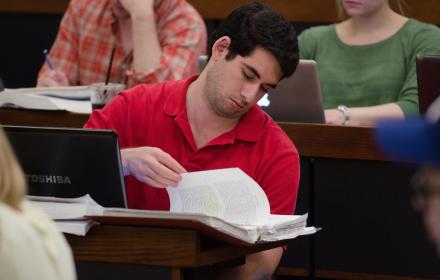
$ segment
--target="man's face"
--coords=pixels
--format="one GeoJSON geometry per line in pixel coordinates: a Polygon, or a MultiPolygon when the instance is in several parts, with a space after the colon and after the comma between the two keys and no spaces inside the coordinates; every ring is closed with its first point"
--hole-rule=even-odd
{"type": "Polygon", "coordinates": [[[248,57],[242,57],[238,55],[234,59],[227,61],[225,58],[227,52],[207,70],[207,80],[204,91],[210,107],[216,114],[222,117],[238,119],[242,116],[253,106],[258,102],[268,90],[276,86],[282,75],[281,69],[275,57],[269,52],[262,48],[258,47],[248,57]]]}
{"type": "Polygon", "coordinates": [[[415,203],[417,207],[422,212],[423,218],[425,225],[428,238],[433,241],[436,246],[438,254],[440,255],[440,167],[436,168],[427,168],[423,170],[420,180],[422,184],[418,186],[421,188],[421,194],[417,195],[415,199],[415,203]]]}

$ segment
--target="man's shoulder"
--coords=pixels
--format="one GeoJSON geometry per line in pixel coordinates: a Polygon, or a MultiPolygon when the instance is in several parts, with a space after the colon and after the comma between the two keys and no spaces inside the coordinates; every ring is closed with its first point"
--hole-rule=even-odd
{"type": "Polygon", "coordinates": [[[260,140],[259,140],[261,145],[265,145],[272,146],[274,152],[279,151],[295,154],[299,154],[294,143],[282,128],[269,116],[266,113],[262,112],[265,116],[265,120],[260,140]]]}
{"type": "Polygon", "coordinates": [[[168,102],[172,98],[179,96],[186,91],[185,82],[184,80],[176,80],[174,81],[167,81],[159,83],[151,84],[140,84],[128,89],[124,91],[120,94],[124,101],[129,107],[136,108],[157,108],[162,106],[168,102]]]}
{"type": "Polygon", "coordinates": [[[185,84],[185,80],[175,80],[171,81],[167,81],[158,83],[150,84],[140,84],[126,90],[123,93],[131,97],[139,97],[141,96],[146,98],[149,97],[160,96],[166,94],[170,94],[174,93],[179,92],[184,89],[185,84]]]}

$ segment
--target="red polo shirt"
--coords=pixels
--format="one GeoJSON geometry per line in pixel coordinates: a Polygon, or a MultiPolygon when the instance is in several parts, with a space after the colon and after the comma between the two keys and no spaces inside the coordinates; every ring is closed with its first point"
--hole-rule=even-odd
{"type": "MultiPolygon", "coordinates": [[[[299,180],[299,158],[296,148],[284,132],[271,118],[258,107],[254,106],[240,121],[235,128],[214,139],[204,147],[197,149],[195,143],[187,117],[186,104],[186,94],[189,84],[198,77],[193,77],[185,81],[171,81],[159,84],[139,85],[122,93],[102,110],[95,110],[86,124],[85,128],[97,128],[112,129],[117,132],[121,148],[148,146],[158,147],[169,154],[181,164],[187,171],[195,171],[234,167],[239,167],[256,181],[264,189],[269,201],[272,214],[294,214],[299,180]]],[[[125,178],[128,206],[132,208],[159,210],[169,210],[169,198],[165,189],[155,188],[137,181],[132,175],[125,178]]]]}

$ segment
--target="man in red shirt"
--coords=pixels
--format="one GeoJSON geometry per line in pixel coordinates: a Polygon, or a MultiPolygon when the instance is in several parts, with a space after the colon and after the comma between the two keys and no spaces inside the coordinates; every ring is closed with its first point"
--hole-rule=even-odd
{"type": "MultiPolygon", "coordinates": [[[[271,88],[275,87],[282,78],[289,76],[294,72],[298,63],[297,39],[292,26],[277,13],[262,4],[255,3],[240,7],[231,13],[213,34],[209,49],[209,61],[201,74],[182,81],[175,81],[151,85],[141,85],[122,93],[101,110],[94,111],[85,127],[90,128],[108,128],[117,131],[120,143],[122,162],[126,179],[126,189],[129,208],[169,210],[169,199],[164,187],[177,184],[183,172],[232,167],[239,167],[256,181],[266,193],[273,214],[294,214],[299,178],[299,158],[297,150],[288,137],[275,122],[255,104],[271,88]]],[[[272,275],[283,253],[282,247],[247,256],[245,264],[229,271],[229,279],[254,279],[258,273],[272,275]]]]}
{"type": "Polygon", "coordinates": [[[125,84],[129,86],[139,83],[154,83],[168,80],[185,79],[197,72],[197,58],[206,52],[206,28],[203,20],[197,11],[188,3],[184,0],[71,0],[60,26],[58,34],[49,55],[53,63],[52,70],[46,62],[40,71],[38,79],[38,86],[51,86],[86,85],[105,81],[112,48],[116,48],[110,78],[111,82],[125,84]]]}

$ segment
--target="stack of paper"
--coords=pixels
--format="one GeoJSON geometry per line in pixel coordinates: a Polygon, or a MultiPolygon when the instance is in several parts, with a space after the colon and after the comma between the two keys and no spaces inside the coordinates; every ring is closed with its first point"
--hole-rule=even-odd
{"type": "Polygon", "coordinates": [[[82,196],[84,197],[70,199],[62,198],[38,196],[27,196],[30,202],[35,206],[39,208],[46,213],[49,217],[53,219],[61,232],[84,236],[93,225],[98,223],[84,217],[88,215],[95,215],[99,216],[103,214],[103,207],[97,204],[89,195],[82,196]]]}
{"type": "Polygon", "coordinates": [[[75,199],[65,199],[46,197],[28,197],[32,202],[43,210],[56,221],[63,232],[81,235],[86,233],[91,224],[87,222],[87,218],[93,221],[105,221],[107,217],[128,218],[135,218],[144,225],[150,221],[154,226],[160,220],[171,226],[183,227],[181,221],[197,222],[223,234],[248,243],[256,243],[295,238],[297,236],[315,233],[317,229],[313,227],[307,227],[307,215],[271,215],[269,203],[264,192],[255,181],[238,168],[223,169],[195,172],[182,174],[182,179],[177,187],[167,187],[170,199],[170,211],[155,211],[113,208],[104,208],[98,204],[88,195],[75,199]]]}
{"type": "Polygon", "coordinates": [[[6,89],[0,93],[0,107],[29,109],[38,110],[63,110],[78,113],[82,113],[87,114],[91,113],[91,108],[90,97],[93,89],[87,86],[73,86],[71,87],[24,88],[16,89],[6,89]]]}

